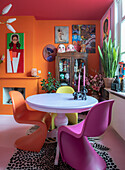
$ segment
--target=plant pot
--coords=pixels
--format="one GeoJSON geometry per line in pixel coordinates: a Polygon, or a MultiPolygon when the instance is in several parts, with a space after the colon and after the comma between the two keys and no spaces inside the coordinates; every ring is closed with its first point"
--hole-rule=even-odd
{"type": "Polygon", "coordinates": [[[114,79],[115,78],[103,78],[105,86],[105,88],[111,88],[111,85],[114,79]]]}

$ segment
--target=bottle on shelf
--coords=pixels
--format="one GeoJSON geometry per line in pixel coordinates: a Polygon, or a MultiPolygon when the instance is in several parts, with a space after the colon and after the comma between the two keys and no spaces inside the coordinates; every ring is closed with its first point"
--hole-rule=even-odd
{"type": "Polygon", "coordinates": [[[68,59],[67,62],[67,72],[69,72],[69,64],[70,64],[68,59]]]}
{"type": "Polygon", "coordinates": [[[66,81],[69,85],[70,76],[69,78],[69,73],[66,73],[65,76],[66,81]]]}
{"type": "Polygon", "coordinates": [[[77,77],[77,72],[75,72],[74,75],[74,86],[78,85],[77,84],[78,76],[77,77]]]}
{"type": "Polygon", "coordinates": [[[63,61],[61,59],[59,62],[59,71],[62,72],[63,70],[63,61]]]}
{"type": "Polygon", "coordinates": [[[111,90],[117,91],[117,92],[121,91],[121,86],[119,76],[116,76],[115,80],[112,82],[111,86],[111,90]]]}
{"type": "Polygon", "coordinates": [[[125,76],[123,76],[121,80],[121,91],[124,92],[125,92],[125,76]]]}
{"type": "Polygon", "coordinates": [[[60,79],[63,80],[64,80],[64,76],[65,77],[63,73],[60,74],[60,79]]]}
{"type": "Polygon", "coordinates": [[[77,72],[75,72],[74,75],[74,80],[77,80],[78,79],[77,74],[77,72]]]}
{"type": "Polygon", "coordinates": [[[64,60],[63,65],[63,71],[65,71],[66,73],[67,69],[66,64],[67,66],[66,60],[64,60]]]}
{"type": "Polygon", "coordinates": [[[78,70],[78,60],[76,58],[74,68],[74,72],[77,72],[78,70]]]}

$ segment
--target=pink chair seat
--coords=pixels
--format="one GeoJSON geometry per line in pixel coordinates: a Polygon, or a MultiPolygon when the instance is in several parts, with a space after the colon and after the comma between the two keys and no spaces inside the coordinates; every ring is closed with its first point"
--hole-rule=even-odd
{"type": "Polygon", "coordinates": [[[104,160],[97,154],[89,142],[87,137],[95,137],[100,135],[104,133],[108,126],[110,125],[111,119],[112,106],[114,101],[112,100],[108,100],[99,103],[92,107],[87,116],[86,119],[79,123],[79,124],[67,126],[63,126],[59,127],[58,134],[58,139],[60,151],[62,158],[63,161],[67,163],[72,167],[75,169],[80,170],[102,170],[106,169],[106,164],[104,160]]]}

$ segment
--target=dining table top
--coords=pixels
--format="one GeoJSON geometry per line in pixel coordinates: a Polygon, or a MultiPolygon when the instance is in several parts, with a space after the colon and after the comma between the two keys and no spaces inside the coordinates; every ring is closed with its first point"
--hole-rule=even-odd
{"type": "Polygon", "coordinates": [[[48,112],[61,113],[72,113],[76,112],[80,113],[88,110],[96,104],[98,103],[98,100],[95,98],[91,96],[87,96],[87,99],[85,100],[80,100],[82,99],[76,100],[74,100],[74,98],[73,94],[61,93],[46,93],[42,94],[38,94],[30,96],[26,98],[26,102],[31,108],[36,110],[48,112]]]}

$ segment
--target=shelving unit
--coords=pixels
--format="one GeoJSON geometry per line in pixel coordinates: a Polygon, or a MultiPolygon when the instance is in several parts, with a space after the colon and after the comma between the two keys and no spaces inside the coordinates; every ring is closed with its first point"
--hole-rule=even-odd
{"type": "Polygon", "coordinates": [[[80,81],[81,87],[83,84],[83,68],[85,63],[86,69],[86,75],[88,72],[88,55],[87,53],[71,52],[66,52],[64,53],[57,53],[56,60],[56,78],[59,82],[60,80],[61,85],[67,85],[71,86],[76,90],[77,90],[78,80],[78,76],[80,71],[81,78],[80,81]]]}

